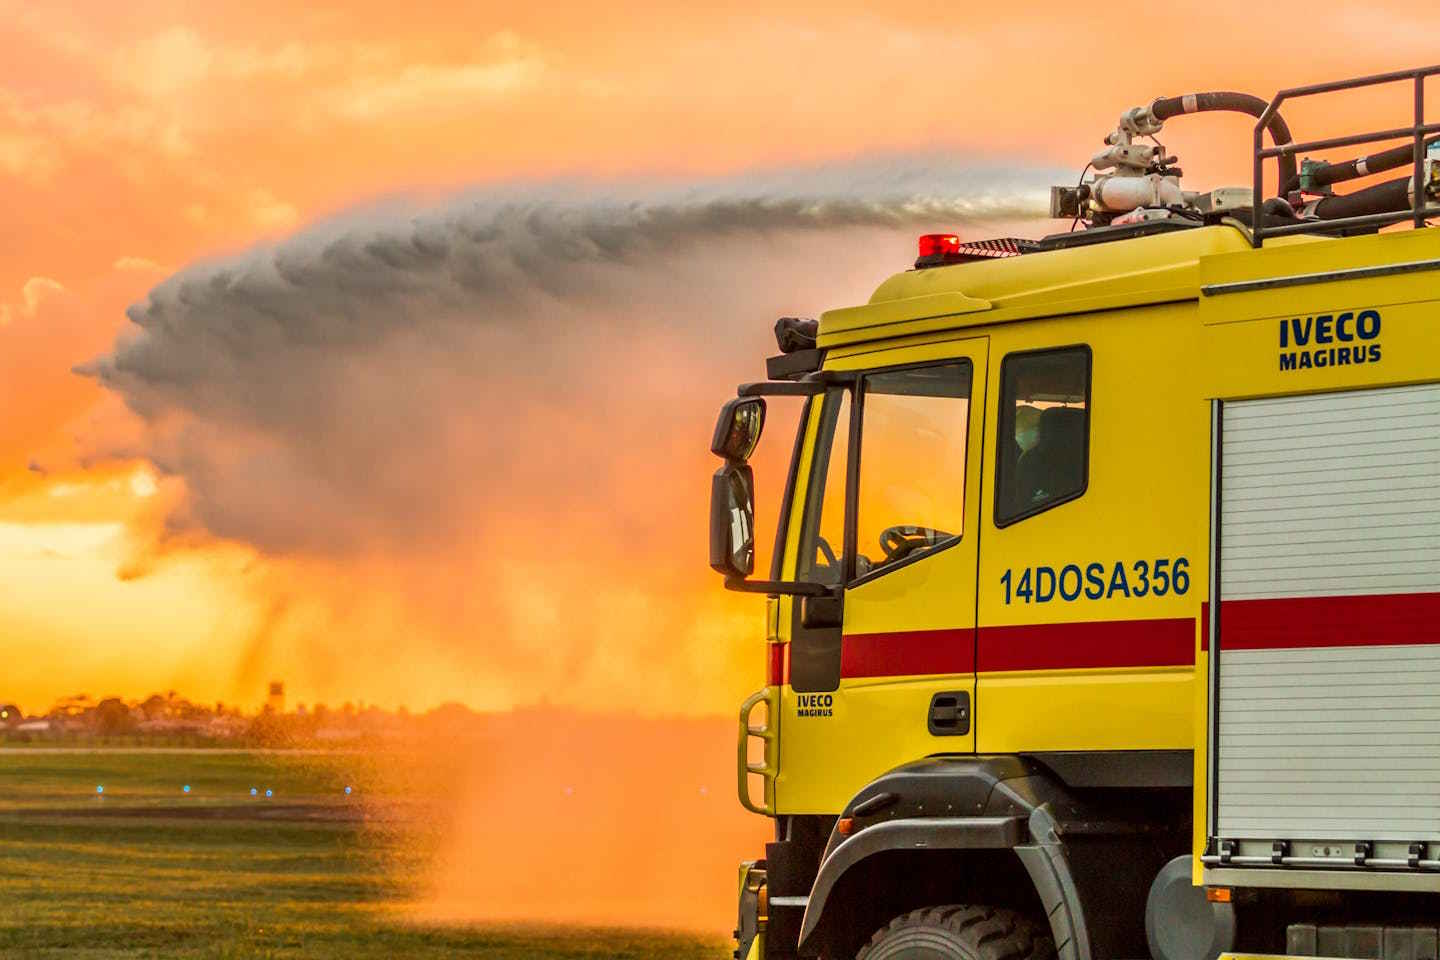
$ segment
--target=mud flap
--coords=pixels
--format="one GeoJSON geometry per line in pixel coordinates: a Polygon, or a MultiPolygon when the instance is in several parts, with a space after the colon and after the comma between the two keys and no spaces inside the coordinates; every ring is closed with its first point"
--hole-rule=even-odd
{"type": "Polygon", "coordinates": [[[1042,806],[1032,811],[1029,821],[1030,834],[1035,843],[1015,846],[1015,851],[1029,874],[1040,898],[1050,924],[1058,960],[1089,960],[1091,953],[1088,935],[1079,895],[1054,823],[1046,807],[1042,806]]]}

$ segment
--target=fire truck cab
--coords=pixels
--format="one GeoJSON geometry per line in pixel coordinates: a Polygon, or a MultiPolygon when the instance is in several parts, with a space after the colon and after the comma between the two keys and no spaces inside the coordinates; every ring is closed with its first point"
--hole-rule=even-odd
{"type": "Polygon", "coordinates": [[[1440,233],[1424,228],[1440,178],[1419,96],[1437,67],[1284,92],[1269,102],[1222,93],[1161,100],[1123,115],[1100,178],[1054,199],[1090,227],[1037,241],[926,236],[915,268],[885,280],[867,303],[776,326],[782,352],[722,410],[711,447],[725,462],[712,480],[711,562],[731,588],[765,594],[767,683],[740,710],[739,801],[775,821],[776,840],[739,872],[738,958],[1198,960],[1236,952],[1435,960],[1440,904],[1440,233]],[[1417,117],[1402,151],[1286,172],[1298,153],[1363,143],[1361,136],[1296,145],[1276,124],[1282,101],[1357,85],[1413,82],[1417,117]],[[1133,142],[1171,115],[1236,107],[1257,116],[1254,189],[1182,194],[1160,156],[1133,142]],[[770,579],[753,578],[755,479],[746,462],[764,427],[766,395],[805,398],[787,485],[780,497],[780,526],[770,579]],[[1328,185],[1388,168],[1408,165],[1404,179],[1337,197],[1328,185]],[[1262,199],[1260,164],[1278,158],[1280,198],[1262,199]]]}

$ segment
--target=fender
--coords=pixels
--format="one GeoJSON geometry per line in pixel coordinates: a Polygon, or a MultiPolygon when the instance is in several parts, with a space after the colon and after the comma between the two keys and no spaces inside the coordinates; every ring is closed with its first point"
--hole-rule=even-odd
{"type": "Polygon", "coordinates": [[[800,954],[812,955],[824,948],[846,905],[834,903],[835,888],[848,871],[880,853],[902,852],[919,859],[940,851],[1013,851],[1047,914],[1060,960],[1082,960],[1124,955],[1137,937],[1143,953],[1144,901],[1153,872],[1138,868],[1121,879],[1103,865],[1121,862],[1162,865],[1151,831],[1131,817],[1106,816],[1082,800],[1042,764],[1029,758],[1014,755],[992,757],[938,756],[902,765],[868,784],[847,804],[830,838],[804,912],[799,939],[800,954]]]}

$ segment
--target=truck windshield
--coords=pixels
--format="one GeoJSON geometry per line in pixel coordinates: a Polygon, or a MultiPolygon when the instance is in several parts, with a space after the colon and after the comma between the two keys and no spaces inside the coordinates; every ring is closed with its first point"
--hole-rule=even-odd
{"type": "Polygon", "coordinates": [[[844,514],[850,426],[851,392],[848,387],[828,390],[823,399],[815,441],[815,455],[811,464],[797,574],[799,580],[835,586],[843,582],[842,553],[844,542],[844,514]]]}
{"type": "Polygon", "coordinates": [[[797,448],[797,432],[803,429],[808,402],[804,398],[776,396],[766,398],[767,410],[764,431],[749,461],[755,480],[754,490],[755,570],[774,579],[781,578],[780,561],[787,524],[785,501],[793,492],[786,481],[794,467],[792,461],[797,448]]]}
{"type": "MultiPolygon", "coordinates": [[[[963,530],[971,367],[968,359],[867,375],[860,380],[862,425],[856,510],[856,578],[929,553],[959,539],[963,530]]],[[[849,388],[834,388],[825,395],[816,432],[800,547],[799,579],[830,585],[843,584],[843,553],[853,394],[849,388]]]]}

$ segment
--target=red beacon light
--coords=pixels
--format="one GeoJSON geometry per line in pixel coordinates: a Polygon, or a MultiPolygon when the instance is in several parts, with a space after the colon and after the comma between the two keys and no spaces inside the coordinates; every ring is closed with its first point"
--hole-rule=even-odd
{"type": "Polygon", "coordinates": [[[1037,241],[1010,237],[995,238],[965,242],[956,234],[927,234],[919,237],[918,246],[918,258],[914,265],[918,269],[984,260],[1003,259],[1037,251],[1041,248],[1037,241]]]}
{"type": "Polygon", "coordinates": [[[918,245],[918,256],[923,259],[959,254],[961,250],[961,241],[959,236],[955,234],[927,234],[919,236],[918,245]]]}

